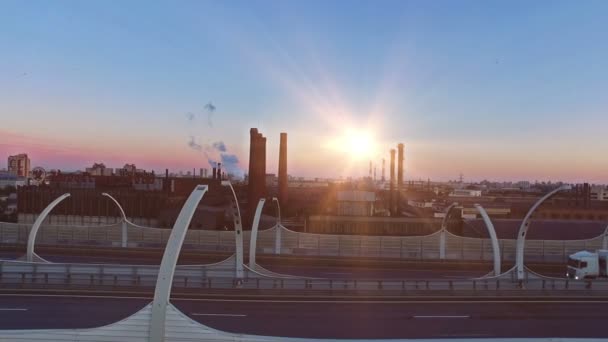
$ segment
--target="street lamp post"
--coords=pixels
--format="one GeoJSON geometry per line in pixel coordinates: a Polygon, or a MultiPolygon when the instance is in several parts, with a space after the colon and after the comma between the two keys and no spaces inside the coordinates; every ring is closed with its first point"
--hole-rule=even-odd
{"type": "Polygon", "coordinates": [[[275,252],[274,250],[275,255],[280,255],[281,253],[282,226],[281,215],[281,211],[280,204],[278,198],[274,197],[273,196],[272,200],[277,206],[277,222],[275,226],[275,252]]]}
{"type": "Polygon", "coordinates": [[[236,264],[235,277],[238,279],[242,279],[244,275],[243,256],[243,236],[242,221],[238,199],[235,192],[234,188],[229,180],[225,180],[221,182],[222,186],[228,187],[231,191],[233,197],[231,205],[231,211],[233,218],[235,233],[236,257],[236,264]]]}
{"type": "Polygon", "coordinates": [[[489,234],[491,240],[493,252],[494,276],[501,275],[501,266],[500,249],[498,240],[496,232],[494,226],[487,213],[485,209],[479,204],[475,204],[474,206],[478,211],[482,217],[489,234]]]}
{"type": "Polygon", "coordinates": [[[114,202],[117,206],[120,212],[121,216],[121,232],[122,236],[121,245],[125,249],[128,245],[128,220],[126,216],[125,212],[120,204],[114,197],[109,194],[105,192],[101,195],[107,197],[114,202]]]}
{"type": "Polygon", "coordinates": [[[525,238],[528,231],[531,219],[532,216],[538,207],[545,201],[559,192],[572,189],[570,185],[562,185],[547,194],[538,200],[530,209],[524,218],[520,226],[517,239],[516,246],[516,265],[517,279],[522,282],[524,278],[524,256],[525,238]]]}
{"type": "Polygon", "coordinates": [[[46,207],[37,218],[34,223],[29,233],[26,254],[26,261],[33,262],[35,253],[34,249],[36,237],[41,225],[46,218],[52,210],[55,207],[61,202],[67,198],[70,197],[70,193],[65,193],[57,198],[46,207]]]}

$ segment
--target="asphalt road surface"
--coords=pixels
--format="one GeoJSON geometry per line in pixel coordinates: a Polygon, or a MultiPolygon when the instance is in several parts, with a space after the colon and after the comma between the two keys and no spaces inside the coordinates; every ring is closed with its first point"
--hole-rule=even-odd
{"type": "MultiPolygon", "coordinates": [[[[177,299],[172,302],[183,312],[195,320],[208,326],[225,331],[250,334],[290,337],[315,338],[423,338],[528,337],[583,337],[608,338],[608,330],[603,326],[608,313],[608,301],[582,301],[574,302],[554,301],[540,302],[518,301],[407,301],[365,302],[303,301],[207,300],[177,299]]],[[[15,295],[2,295],[0,299],[0,329],[84,328],[104,325],[123,319],[146,305],[151,300],[138,298],[79,297],[15,295]]]]}
{"type": "Polygon", "coordinates": [[[17,256],[15,253],[11,252],[4,251],[0,251],[0,259],[8,260],[12,260],[16,258],[17,256]]]}

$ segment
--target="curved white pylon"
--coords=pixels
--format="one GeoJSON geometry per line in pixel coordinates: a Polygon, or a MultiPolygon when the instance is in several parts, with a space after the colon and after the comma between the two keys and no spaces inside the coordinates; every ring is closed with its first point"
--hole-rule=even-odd
{"type": "Polygon", "coordinates": [[[608,226],[607,226],[604,231],[603,236],[602,245],[602,249],[608,249],[608,226]]]}
{"type": "Polygon", "coordinates": [[[524,255],[525,237],[529,228],[530,222],[531,217],[537,208],[545,201],[554,195],[561,191],[571,189],[570,185],[562,185],[547,194],[538,200],[530,209],[524,218],[521,224],[519,229],[518,234],[516,245],[516,263],[517,279],[521,281],[524,279],[524,255]]]}
{"type": "Polygon", "coordinates": [[[231,206],[231,210],[233,217],[235,233],[236,257],[236,262],[235,277],[239,279],[243,278],[244,274],[243,257],[244,252],[243,249],[243,236],[242,221],[237,197],[233,187],[229,179],[221,182],[222,186],[229,187],[231,191],[233,196],[233,200],[231,206]]]}
{"type": "Polygon", "coordinates": [[[446,236],[448,220],[452,210],[459,204],[455,202],[448,206],[445,212],[445,215],[442,221],[440,232],[440,244],[439,248],[440,254],[440,259],[444,259],[446,258],[445,254],[446,250],[446,236]]]}
{"type": "Polygon", "coordinates": [[[258,203],[252,225],[250,237],[249,260],[249,267],[255,270],[256,264],[256,256],[257,240],[257,236],[259,228],[259,224],[261,217],[262,210],[265,203],[265,199],[261,198],[258,203]]]}
{"type": "Polygon", "coordinates": [[[37,218],[32,227],[29,234],[28,239],[26,257],[27,262],[33,262],[34,256],[35,255],[34,250],[35,241],[37,233],[41,225],[48,215],[53,208],[66,198],[70,197],[70,193],[65,193],[56,199],[47,206],[40,214],[37,218]]]}
{"type": "Polygon", "coordinates": [[[276,203],[277,207],[277,225],[281,225],[281,211],[280,204],[277,197],[272,197],[272,201],[276,203]]]}
{"type": "Polygon", "coordinates": [[[208,185],[197,185],[185,203],[174,225],[167,243],[161,263],[157,279],[150,321],[150,342],[163,342],[165,339],[165,327],[167,306],[169,302],[174,273],[179,255],[189,226],[192,218],[200,201],[208,189],[208,185]]]}
{"type": "Polygon", "coordinates": [[[127,247],[128,241],[127,226],[128,220],[124,211],[122,207],[118,201],[112,196],[109,194],[104,192],[102,195],[107,197],[115,203],[119,210],[121,214],[122,220],[121,226],[122,238],[121,246],[124,247],[122,248],[127,247]]]}
{"type": "Polygon", "coordinates": [[[500,249],[499,244],[494,226],[489,217],[485,209],[479,204],[475,204],[474,206],[478,211],[481,215],[487,229],[491,240],[493,252],[494,274],[496,276],[501,274],[501,266],[500,249]]]}
{"type": "Polygon", "coordinates": [[[281,218],[281,211],[280,204],[278,200],[278,198],[274,197],[271,199],[276,203],[277,207],[277,215],[278,213],[275,233],[275,255],[280,255],[281,251],[281,236],[282,232],[281,225],[282,227],[281,218]]]}

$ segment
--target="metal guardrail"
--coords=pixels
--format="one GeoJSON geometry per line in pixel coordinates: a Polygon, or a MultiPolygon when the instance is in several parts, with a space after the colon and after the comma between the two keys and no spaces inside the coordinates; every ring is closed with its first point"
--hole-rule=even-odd
{"type": "MultiPolygon", "coordinates": [[[[177,269],[173,281],[173,287],[183,289],[238,289],[261,290],[294,290],[308,292],[320,291],[341,292],[372,292],[378,294],[392,294],[416,291],[452,291],[525,290],[608,291],[608,281],[575,281],[567,279],[537,278],[527,279],[522,290],[517,280],[504,278],[461,280],[436,280],[414,279],[401,280],[365,279],[329,279],[250,277],[239,279],[234,278],[234,270],[227,267],[222,269],[211,270],[196,266],[182,266],[177,269]]],[[[16,262],[0,262],[0,286],[11,288],[64,288],[83,289],[148,288],[152,289],[156,283],[158,267],[150,266],[95,265],[77,264],[43,264],[16,262]]]]}
{"type": "MultiPolygon", "coordinates": [[[[275,250],[275,229],[282,229],[280,254],[291,255],[366,257],[376,257],[406,259],[433,260],[439,259],[439,234],[401,237],[395,236],[371,236],[318,234],[302,233],[276,227],[258,232],[257,253],[264,254],[273,254],[275,250]]],[[[79,246],[88,245],[121,247],[121,223],[104,226],[59,226],[43,225],[38,234],[36,245],[64,245],[79,246]]],[[[593,239],[581,240],[528,240],[525,247],[525,256],[527,262],[565,262],[569,255],[581,250],[594,250],[602,248],[602,236],[593,239]]],[[[448,233],[446,241],[446,259],[459,260],[478,260],[491,261],[493,256],[491,241],[487,239],[461,237],[448,233]]],[[[205,251],[235,251],[234,231],[189,230],[184,241],[184,248],[205,251]]],[[[146,228],[129,225],[128,230],[129,247],[164,247],[170,234],[170,229],[146,228]]],[[[23,243],[27,241],[30,226],[25,224],[0,223],[0,243],[8,244],[23,243]]],[[[502,261],[515,261],[515,249],[516,241],[511,239],[500,239],[499,243],[502,261]]],[[[248,242],[250,231],[244,231],[244,240],[248,242]]],[[[249,244],[245,244],[245,253],[249,244]]]]}
{"type": "MultiPolygon", "coordinates": [[[[176,275],[173,281],[174,289],[205,289],[274,290],[294,290],[308,292],[321,291],[340,292],[371,292],[384,295],[418,291],[485,291],[502,290],[523,291],[546,290],[579,291],[608,291],[608,282],[601,281],[589,282],[565,280],[545,279],[530,280],[525,283],[525,287],[521,288],[517,282],[501,279],[459,280],[376,280],[370,279],[352,280],[286,279],[252,278],[236,279],[232,277],[204,277],[198,276],[176,275]]],[[[73,272],[64,274],[45,272],[28,273],[20,272],[2,272],[0,279],[0,286],[9,288],[80,289],[106,289],[129,288],[135,287],[153,289],[156,282],[156,276],[152,275],[100,274],[81,272],[73,272]]]]}
{"type": "MultiPolygon", "coordinates": [[[[40,274],[44,274],[53,276],[60,275],[67,279],[73,275],[83,275],[92,276],[97,279],[118,278],[123,279],[127,278],[134,282],[142,276],[144,280],[147,277],[157,278],[159,268],[155,265],[122,265],[100,264],[70,264],[48,263],[32,263],[17,261],[4,261],[0,263],[0,276],[4,279],[6,274],[19,274],[36,278],[40,274]]],[[[177,266],[175,275],[179,277],[224,278],[234,278],[235,272],[235,267],[234,262],[229,260],[225,263],[221,262],[216,264],[196,266],[177,266]]],[[[250,277],[258,276],[257,274],[247,273],[246,275],[250,277]]]]}

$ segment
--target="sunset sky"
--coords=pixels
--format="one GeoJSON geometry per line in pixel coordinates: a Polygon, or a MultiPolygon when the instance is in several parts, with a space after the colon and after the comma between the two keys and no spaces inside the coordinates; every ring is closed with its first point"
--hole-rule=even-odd
{"type": "Polygon", "coordinates": [[[113,168],[134,162],[139,168],[176,171],[209,166],[209,161],[227,161],[236,173],[248,169],[249,128],[256,127],[267,137],[267,173],[277,173],[279,132],[288,132],[289,173],[296,176],[317,177],[365,176],[370,159],[378,164],[399,141],[406,145],[406,179],[455,180],[461,172],[467,180],[555,180],[608,183],[608,1],[274,1],[0,1],[0,168],[6,167],[6,155],[27,152],[34,166],[76,171],[99,161],[113,168]]]}

